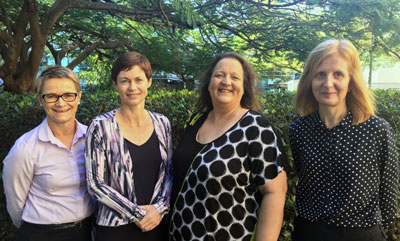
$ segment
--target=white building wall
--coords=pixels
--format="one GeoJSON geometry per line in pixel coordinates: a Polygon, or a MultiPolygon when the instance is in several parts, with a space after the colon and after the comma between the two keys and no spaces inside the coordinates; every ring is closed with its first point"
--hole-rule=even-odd
{"type": "MultiPolygon", "coordinates": [[[[382,68],[375,71],[373,71],[372,77],[371,88],[374,89],[400,89],[400,68],[382,68]]],[[[364,75],[367,82],[368,80],[368,72],[364,70],[364,75]]]]}
{"type": "MultiPolygon", "coordinates": [[[[372,72],[372,79],[371,88],[374,89],[400,89],[400,66],[396,68],[382,68],[372,72]]],[[[299,81],[299,79],[295,79],[287,82],[281,83],[287,85],[287,89],[290,91],[294,91],[297,90],[297,86],[299,81]]],[[[368,73],[369,75],[368,69],[363,71],[364,77],[368,85],[368,73]]]]}

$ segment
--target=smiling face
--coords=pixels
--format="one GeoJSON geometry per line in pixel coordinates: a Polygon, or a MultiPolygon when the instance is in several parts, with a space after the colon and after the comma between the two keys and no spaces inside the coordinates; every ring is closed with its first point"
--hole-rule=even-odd
{"type": "Polygon", "coordinates": [[[316,71],[316,74],[313,79],[311,84],[313,94],[318,103],[320,109],[323,108],[332,108],[330,107],[338,108],[338,111],[346,111],[347,108],[346,103],[346,98],[349,88],[350,79],[350,75],[348,71],[348,64],[346,59],[342,57],[338,54],[334,54],[325,58],[319,65],[316,71]]]}
{"type": "Polygon", "coordinates": [[[240,62],[233,58],[223,58],[218,62],[213,71],[210,82],[208,88],[213,105],[213,106],[220,105],[232,108],[236,108],[240,107],[240,103],[244,93],[243,82],[244,84],[244,73],[243,68],[240,62]]]}
{"type": "Polygon", "coordinates": [[[43,81],[41,91],[38,97],[39,101],[43,107],[46,113],[47,119],[49,125],[61,125],[70,124],[75,122],[75,115],[80,101],[81,95],[81,91],[77,91],[76,85],[71,79],[67,78],[51,78],[43,81]],[[57,95],[62,95],[68,93],[78,93],[78,94],[75,100],[70,102],[67,102],[60,97],[55,103],[46,103],[41,96],[50,94],[57,95]]]}
{"type": "Polygon", "coordinates": [[[139,66],[135,65],[130,69],[126,71],[120,71],[115,82],[113,82],[113,86],[119,93],[122,105],[125,105],[130,107],[141,106],[144,108],[145,99],[148,93],[148,89],[151,85],[152,80],[147,78],[145,73],[139,66]]]}

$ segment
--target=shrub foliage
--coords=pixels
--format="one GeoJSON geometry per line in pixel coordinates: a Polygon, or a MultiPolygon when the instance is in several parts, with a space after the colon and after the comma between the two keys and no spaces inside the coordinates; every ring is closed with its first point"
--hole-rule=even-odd
{"type": "MultiPolygon", "coordinates": [[[[14,95],[4,92],[0,97],[0,118],[0,138],[2,145],[0,145],[0,160],[3,160],[18,137],[35,127],[44,119],[45,115],[35,96],[30,94],[22,95],[14,95]]],[[[172,124],[174,146],[183,132],[183,127],[187,119],[193,112],[197,96],[195,92],[186,90],[175,90],[160,88],[149,92],[146,102],[146,108],[150,110],[164,114],[169,118],[172,124]]],[[[289,158],[289,165],[293,167],[293,162],[288,140],[288,128],[291,122],[299,116],[294,111],[292,105],[294,94],[289,92],[268,92],[261,99],[267,117],[281,135],[289,158]]],[[[76,118],[82,123],[88,124],[93,117],[119,107],[119,97],[115,91],[96,91],[98,92],[83,94],[76,118]]],[[[377,99],[378,114],[387,120],[395,130],[397,147],[400,151],[400,91],[386,90],[380,90],[375,92],[377,99]]],[[[288,174],[288,190],[286,202],[284,222],[279,240],[284,241],[290,240],[291,232],[295,215],[295,186],[297,179],[296,173],[291,169],[288,174]]],[[[13,226],[7,214],[2,182],[0,184],[0,240],[9,241],[15,239],[16,230],[13,226]]],[[[396,221],[388,231],[388,241],[400,240],[400,208],[396,216],[396,221]]],[[[2,168],[2,161],[0,167],[2,168]]]]}

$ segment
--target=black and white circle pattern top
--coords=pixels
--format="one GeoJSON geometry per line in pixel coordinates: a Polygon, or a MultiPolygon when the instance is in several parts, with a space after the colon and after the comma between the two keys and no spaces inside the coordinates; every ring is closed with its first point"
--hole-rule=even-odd
{"type": "Polygon", "coordinates": [[[174,240],[251,240],[257,221],[257,211],[260,206],[262,197],[256,186],[265,184],[277,176],[283,169],[283,164],[286,160],[286,156],[283,151],[281,141],[267,120],[256,112],[248,111],[235,125],[224,134],[209,144],[196,156],[188,173],[177,200],[172,216],[171,232],[174,240]]]}
{"type": "Polygon", "coordinates": [[[396,149],[393,129],[384,119],[376,116],[371,117],[366,121],[356,125],[352,124],[353,115],[349,113],[338,125],[331,129],[326,128],[319,116],[318,111],[310,115],[298,118],[290,127],[290,142],[296,170],[299,176],[299,180],[296,190],[296,209],[300,216],[311,221],[320,221],[340,227],[369,227],[373,225],[381,225],[386,228],[394,219],[397,209],[397,195],[399,188],[398,154],[396,149]]]}

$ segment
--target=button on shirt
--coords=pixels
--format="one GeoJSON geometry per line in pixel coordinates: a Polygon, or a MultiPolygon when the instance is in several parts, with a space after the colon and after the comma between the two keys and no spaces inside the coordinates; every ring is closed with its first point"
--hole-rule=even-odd
{"type": "Polygon", "coordinates": [[[28,222],[38,224],[56,224],[73,222],[81,220],[91,215],[93,211],[94,207],[92,200],[87,190],[85,171],[84,156],[85,135],[87,127],[77,122],[77,130],[74,137],[72,146],[70,151],[61,141],[54,137],[46,118],[41,124],[18,139],[4,160],[3,175],[3,181],[7,204],[7,209],[14,224],[19,227],[21,223],[21,219],[28,222]]]}
{"type": "Polygon", "coordinates": [[[350,112],[338,125],[331,129],[327,128],[320,119],[318,112],[297,119],[290,127],[290,141],[296,170],[299,176],[299,180],[296,190],[296,208],[300,216],[310,221],[320,221],[340,227],[367,227],[375,225],[381,225],[386,228],[393,220],[397,210],[398,176],[398,155],[394,141],[394,132],[390,125],[382,118],[375,116],[360,124],[352,125],[353,116],[350,112]]]}

